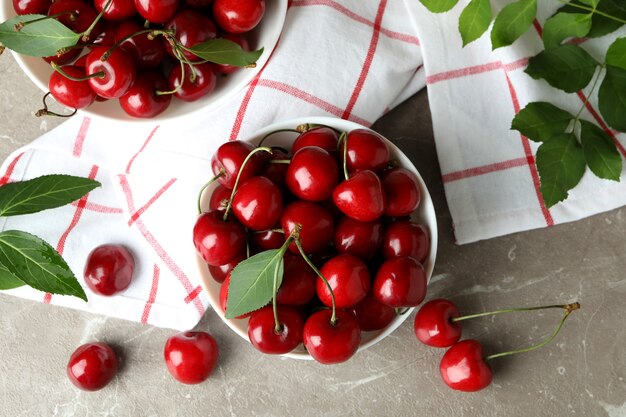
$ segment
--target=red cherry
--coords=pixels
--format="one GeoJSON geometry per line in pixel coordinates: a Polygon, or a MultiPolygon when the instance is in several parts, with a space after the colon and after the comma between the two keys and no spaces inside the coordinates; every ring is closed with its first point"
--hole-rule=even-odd
{"type": "Polygon", "coordinates": [[[195,224],[193,231],[193,239],[196,249],[207,264],[216,266],[223,265],[230,262],[245,249],[246,236],[244,228],[238,223],[230,219],[223,221],[223,213],[219,211],[209,211],[199,216],[195,224]]]}
{"type": "Polygon", "coordinates": [[[456,390],[468,392],[478,391],[486,387],[491,383],[493,376],[492,370],[484,359],[482,346],[476,340],[468,339],[457,343],[447,350],[443,356],[439,367],[442,378],[447,385],[456,390]]]}
{"type": "Polygon", "coordinates": [[[356,316],[361,330],[364,331],[375,331],[380,330],[388,326],[396,316],[396,312],[395,309],[380,302],[370,293],[368,296],[352,308],[352,310],[356,316]]]}
{"type": "Polygon", "coordinates": [[[121,21],[132,17],[138,13],[133,0],[93,0],[95,7],[98,12],[102,12],[105,6],[107,7],[103,14],[103,18],[109,20],[121,21]],[[110,1],[110,4],[106,5],[110,1]]]}
{"type": "Polygon", "coordinates": [[[227,188],[220,184],[218,184],[211,195],[209,202],[209,209],[212,210],[221,210],[221,211],[225,210],[227,204],[230,198],[232,191],[232,189],[227,188]]]}
{"type": "Polygon", "coordinates": [[[216,282],[220,283],[224,282],[229,273],[242,261],[246,259],[246,255],[245,250],[237,255],[229,262],[223,265],[217,266],[208,265],[209,271],[212,277],[216,282]]]}
{"type": "Polygon", "coordinates": [[[337,250],[342,253],[347,253],[358,257],[364,260],[370,260],[378,251],[382,243],[383,231],[383,225],[381,221],[377,220],[370,222],[360,222],[349,217],[344,216],[339,220],[335,229],[334,238],[334,245],[337,250]]]}
{"type": "Polygon", "coordinates": [[[268,250],[281,248],[285,241],[285,237],[282,232],[278,232],[271,230],[266,230],[268,231],[257,232],[250,235],[251,240],[257,248],[263,251],[268,250]]]}
{"type": "Polygon", "coordinates": [[[275,322],[272,307],[268,306],[253,313],[250,317],[248,324],[248,336],[250,341],[255,348],[260,351],[267,354],[284,354],[290,352],[302,342],[302,335],[304,324],[301,314],[295,309],[284,306],[279,306],[277,310],[278,320],[281,325],[281,330],[276,333],[275,322]]]}
{"type": "Polygon", "coordinates": [[[115,43],[115,35],[117,28],[117,23],[115,22],[105,21],[100,30],[96,32],[92,32],[93,43],[98,45],[113,46],[115,43]]]}
{"type": "Polygon", "coordinates": [[[43,57],[43,60],[48,63],[54,63],[61,66],[69,64],[75,61],[79,57],[83,50],[83,48],[73,48],[62,54],[47,57],[43,57]]]}
{"type": "Polygon", "coordinates": [[[52,2],[51,0],[13,0],[13,6],[15,11],[18,15],[37,14],[46,15],[52,2]]]}
{"type": "Polygon", "coordinates": [[[383,237],[383,254],[386,259],[397,257],[410,256],[422,263],[427,259],[430,249],[430,238],[427,229],[422,225],[406,220],[401,220],[389,224],[385,230],[383,237]]]}
{"type": "MultiPolygon", "coordinates": [[[[301,246],[307,254],[318,252],[329,244],[333,235],[333,217],[327,209],[320,205],[306,201],[296,201],[285,207],[281,217],[281,225],[286,237],[290,235],[297,225],[301,225],[300,238],[301,246]]],[[[295,243],[290,243],[289,250],[294,253],[300,253],[295,243]]]]}
{"type": "Polygon", "coordinates": [[[311,129],[304,132],[297,137],[292,146],[292,153],[295,153],[304,147],[311,146],[316,146],[321,148],[332,154],[336,153],[337,147],[338,135],[333,129],[326,127],[317,127],[312,129],[311,129]]]}
{"type": "MultiPolygon", "coordinates": [[[[220,288],[219,297],[220,305],[225,315],[227,309],[228,293],[230,283],[231,275],[232,274],[228,273],[225,279],[220,288]]],[[[248,317],[253,313],[251,312],[235,317],[237,319],[243,319],[248,317]]]]}
{"type": "MultiPolygon", "coordinates": [[[[232,141],[222,144],[213,156],[211,162],[213,174],[216,175],[223,173],[218,179],[221,184],[227,188],[232,189],[236,180],[238,174],[245,159],[254,148],[252,144],[246,142],[236,141],[232,141]]],[[[265,157],[260,154],[265,152],[256,152],[246,164],[240,178],[240,182],[244,181],[260,172],[265,161],[265,157]]]]}
{"type": "MultiPolygon", "coordinates": [[[[57,0],[53,2],[48,10],[48,16],[56,15],[67,12],[71,12],[54,18],[76,33],[81,33],[87,30],[96,18],[98,14],[94,8],[81,0],[57,0]]],[[[92,31],[92,35],[100,32],[100,23],[99,21],[92,31]]],[[[94,39],[90,37],[90,42],[94,39]]]]}
{"type": "Polygon", "coordinates": [[[87,343],[77,348],[71,355],[66,368],[69,379],[76,387],[86,391],[96,391],[101,389],[107,385],[113,378],[117,372],[118,366],[118,361],[116,355],[109,345],[102,343],[87,343]]]}
{"type": "Polygon", "coordinates": [[[347,153],[347,166],[349,173],[358,170],[370,170],[375,171],[384,169],[389,161],[389,150],[383,137],[375,132],[365,129],[357,129],[349,132],[347,136],[347,142],[348,146],[347,153]]]}
{"type": "Polygon", "coordinates": [[[421,195],[417,178],[413,172],[403,168],[395,168],[385,172],[382,176],[382,182],[385,198],[384,216],[397,217],[409,216],[419,205],[421,195]]]}
{"type": "Polygon", "coordinates": [[[436,347],[448,347],[453,345],[458,342],[461,336],[462,330],[460,322],[454,322],[450,319],[461,316],[458,307],[450,301],[445,299],[436,299],[428,302],[423,305],[415,316],[414,329],[417,338],[423,343],[429,346],[436,347]]]}
{"type": "Polygon", "coordinates": [[[135,80],[136,74],[135,67],[131,57],[120,48],[115,48],[106,61],[101,61],[101,57],[109,50],[109,46],[97,46],[88,54],[86,65],[86,71],[87,75],[92,75],[101,72],[105,73],[103,77],[95,77],[89,79],[89,83],[92,89],[99,95],[106,98],[118,98],[126,93],[135,80]]]}
{"type": "MultiPolygon", "coordinates": [[[[183,47],[190,48],[205,41],[215,38],[217,30],[212,20],[198,11],[188,9],[179,11],[165,26],[165,29],[174,30],[174,36],[183,47]]],[[[190,52],[183,50],[183,54],[191,61],[200,61],[201,58],[190,52]]],[[[169,42],[165,42],[165,47],[169,54],[175,57],[169,42]]]]}
{"type": "Polygon", "coordinates": [[[201,9],[208,8],[211,4],[213,0],[184,0],[184,6],[187,7],[197,9],[201,9]]]}
{"type": "Polygon", "coordinates": [[[219,351],[217,343],[211,335],[205,332],[197,332],[188,331],[175,334],[169,337],[164,348],[164,357],[167,368],[171,375],[178,381],[185,384],[197,384],[206,380],[210,375],[215,367],[218,359],[219,351]]]}
{"type": "MultiPolygon", "coordinates": [[[[262,176],[266,177],[275,184],[282,190],[285,190],[286,175],[288,168],[289,164],[279,163],[267,163],[261,172],[262,176]]],[[[285,160],[289,159],[289,155],[278,149],[273,149],[273,151],[270,160],[285,160]]]]}
{"type": "Polygon", "coordinates": [[[373,172],[368,170],[363,170],[353,175],[348,179],[339,184],[333,192],[333,200],[335,204],[343,213],[352,218],[359,221],[366,222],[376,220],[383,214],[384,206],[384,196],[381,182],[377,175],[373,172]]]}
{"type": "Polygon", "coordinates": [[[309,354],[317,361],[323,364],[333,364],[347,361],[351,357],[355,354],[361,341],[361,333],[358,322],[352,313],[347,311],[341,310],[337,310],[337,322],[332,326],[330,322],[332,310],[322,310],[314,313],[308,318],[304,326],[304,330],[303,334],[304,344],[309,354]]]}
{"type": "MultiPolygon", "coordinates": [[[[250,47],[248,41],[243,35],[239,34],[223,33],[221,38],[226,39],[233,42],[237,44],[245,51],[250,51],[250,47]]],[[[242,67],[225,64],[215,64],[214,66],[216,71],[222,74],[230,74],[236,71],[242,67]]]]}
{"type": "Polygon", "coordinates": [[[144,18],[153,23],[164,23],[171,19],[177,11],[179,3],[179,0],[134,0],[135,6],[140,15],[144,18]]]}
{"type": "Polygon", "coordinates": [[[302,148],[294,154],[288,167],[286,175],[286,184],[290,191],[296,196],[301,199],[311,201],[322,201],[331,197],[333,193],[333,189],[337,183],[339,178],[339,173],[337,164],[332,156],[326,151],[318,147],[311,146],[302,148]]]}
{"type": "MultiPolygon", "coordinates": [[[[331,259],[324,264],[319,272],[327,279],[333,291],[337,308],[343,308],[352,307],[365,298],[370,289],[370,275],[366,264],[358,258],[348,254],[341,254],[331,259]]],[[[320,300],[327,306],[332,306],[332,300],[330,292],[328,288],[322,279],[318,277],[317,282],[317,293],[320,300]]]]}
{"type": "Polygon", "coordinates": [[[316,285],[317,275],[307,264],[301,256],[295,255],[286,255],[284,259],[284,272],[282,282],[277,294],[276,299],[278,304],[282,305],[301,306],[306,304],[314,298],[316,294],[316,285]]]}
{"type": "MultiPolygon", "coordinates": [[[[87,107],[95,101],[96,95],[90,87],[87,80],[81,81],[77,81],[71,80],[58,72],[54,71],[51,76],[48,84],[50,92],[56,101],[68,107],[79,109],[87,107]]],[[[73,77],[81,78],[85,77],[85,73],[84,69],[78,66],[65,66],[61,68],[65,73],[73,77]]]]}
{"type": "Polygon", "coordinates": [[[387,260],[379,268],[374,281],[372,290],[375,296],[379,301],[392,307],[411,307],[419,305],[423,300],[426,294],[426,274],[421,264],[413,258],[407,257],[400,257],[387,260]]]}
{"type": "Polygon", "coordinates": [[[256,27],[263,17],[265,10],[265,4],[264,0],[215,0],[213,4],[213,15],[218,25],[227,32],[234,33],[244,33],[249,31],[256,27]]]}
{"type": "Polygon", "coordinates": [[[132,57],[137,68],[142,69],[154,68],[158,66],[162,63],[165,56],[165,48],[162,42],[158,38],[152,39],[148,38],[148,33],[143,33],[127,38],[129,36],[144,30],[143,26],[133,20],[127,20],[120,23],[116,29],[114,34],[115,42],[121,42],[119,47],[132,57]]]}
{"type": "Polygon", "coordinates": [[[214,90],[217,83],[217,77],[213,71],[213,67],[209,62],[197,65],[189,66],[188,64],[185,68],[184,80],[182,80],[182,69],[180,65],[175,65],[172,69],[169,75],[169,88],[173,91],[178,89],[174,96],[184,101],[192,102],[210,94],[214,90]],[[192,81],[194,75],[196,76],[192,81]],[[182,81],[182,86],[180,87],[182,81]]]}
{"type": "Polygon", "coordinates": [[[253,230],[260,231],[273,227],[278,221],[282,212],[282,196],[280,191],[276,185],[268,179],[260,176],[256,176],[248,179],[239,186],[233,198],[233,212],[239,221],[246,227],[253,230]]]}
{"type": "Polygon", "coordinates": [[[168,83],[165,77],[159,72],[153,70],[140,73],[136,81],[119,100],[122,109],[128,114],[134,117],[143,118],[152,118],[165,111],[170,105],[172,98],[171,94],[158,95],[157,92],[168,90],[168,83]]]}
{"type": "Polygon", "coordinates": [[[97,247],[88,255],[84,270],[84,276],[85,282],[89,288],[97,294],[101,295],[110,296],[125,290],[130,284],[132,280],[135,264],[134,259],[130,252],[124,247],[119,245],[108,244],[97,247]]]}

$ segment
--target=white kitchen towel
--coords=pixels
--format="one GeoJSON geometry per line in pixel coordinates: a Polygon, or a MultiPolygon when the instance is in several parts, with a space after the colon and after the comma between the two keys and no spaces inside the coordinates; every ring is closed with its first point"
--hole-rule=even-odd
{"type": "MultiPolygon", "coordinates": [[[[561,5],[557,2],[539,2],[538,16],[533,28],[511,46],[492,51],[488,33],[464,48],[457,28],[459,15],[470,0],[461,0],[452,11],[444,14],[431,14],[416,0],[407,0],[407,5],[411,7],[424,58],[424,65],[437,149],[447,200],[454,224],[457,242],[461,244],[520,231],[550,226],[576,220],[626,204],[626,182],[622,172],[622,182],[600,180],[587,170],[581,182],[571,193],[567,200],[548,209],[539,192],[539,177],[533,161],[538,145],[510,129],[513,116],[531,101],[549,101],[575,114],[587,99],[587,91],[569,95],[551,87],[544,81],[536,81],[524,73],[528,59],[542,50],[542,24],[561,5]]],[[[582,114],[583,118],[599,124],[615,141],[622,156],[626,156],[626,135],[610,130],[599,116],[596,97],[594,93],[582,114]]],[[[626,33],[622,31],[599,39],[577,40],[580,45],[602,63],[606,49],[615,38],[626,33]]],[[[492,0],[494,15],[511,0],[492,0]]]]}
{"type": "Polygon", "coordinates": [[[169,328],[182,329],[192,328],[208,307],[208,300],[200,286],[199,270],[190,234],[197,215],[195,200],[199,187],[211,177],[210,158],[219,145],[229,140],[242,139],[274,121],[303,116],[333,116],[348,119],[368,126],[402,98],[407,97],[424,86],[420,45],[405,2],[398,0],[292,0],[283,33],[272,58],[256,79],[228,104],[213,113],[196,120],[159,126],[147,124],[119,124],[79,115],[11,155],[0,169],[0,183],[23,180],[50,173],[63,173],[92,177],[103,185],[73,205],[36,214],[0,219],[1,230],[20,229],[37,234],[57,248],[81,281],[84,262],[90,250],[103,243],[121,243],[132,250],[137,260],[136,277],[123,294],[108,298],[95,295],[87,289],[88,303],[67,296],[45,295],[24,286],[7,292],[17,296],[169,328]]]}

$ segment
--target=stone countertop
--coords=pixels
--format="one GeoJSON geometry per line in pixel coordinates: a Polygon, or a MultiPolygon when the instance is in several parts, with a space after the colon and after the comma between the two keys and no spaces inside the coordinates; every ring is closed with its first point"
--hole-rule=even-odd
{"type": "MultiPolygon", "coordinates": [[[[262,355],[226,327],[210,309],[197,328],[211,332],[220,343],[220,363],[211,378],[199,386],[186,386],[173,381],[163,363],[163,345],[172,331],[51,306],[0,294],[0,415],[7,416],[305,416],[369,415],[374,416],[563,416],[568,415],[626,417],[626,247],[626,209],[620,209],[570,224],[507,236],[457,247],[439,173],[425,90],[382,118],[373,127],[399,145],[412,159],[424,177],[433,196],[438,217],[440,241],[437,262],[427,298],[446,297],[456,302],[464,312],[477,312],[506,307],[539,305],[580,300],[583,309],[572,314],[556,341],[541,350],[493,361],[494,381],[488,389],[472,394],[455,392],[443,385],[437,366],[444,351],[419,345],[413,334],[412,317],[388,338],[342,365],[329,366],[262,355]],[[121,371],[112,383],[100,392],[88,393],[75,389],[65,376],[65,366],[72,351],[82,343],[96,340],[109,342],[121,355],[121,371]]],[[[59,119],[38,119],[31,115],[39,107],[42,94],[24,75],[8,52],[0,58],[0,157],[4,159],[12,151],[59,124],[59,119]]],[[[549,310],[474,320],[465,324],[464,337],[478,338],[491,353],[530,345],[550,335],[561,313],[549,310]]]]}

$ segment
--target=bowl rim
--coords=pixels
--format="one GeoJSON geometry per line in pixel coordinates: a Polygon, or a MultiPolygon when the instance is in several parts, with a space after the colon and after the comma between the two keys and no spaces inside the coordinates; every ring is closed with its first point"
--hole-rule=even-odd
{"type": "MultiPolygon", "coordinates": [[[[429,254],[424,265],[428,284],[431,279],[436,259],[438,240],[437,220],[431,196],[422,177],[417,169],[406,155],[394,144],[386,138],[384,138],[390,150],[390,154],[401,160],[400,167],[408,169],[416,175],[420,187],[421,195],[420,207],[411,217],[412,221],[417,219],[429,229],[431,244],[429,254]],[[416,214],[419,210],[424,212],[423,218],[417,218],[416,214]]],[[[332,117],[301,117],[292,119],[275,122],[245,137],[242,141],[249,142],[255,144],[268,133],[278,129],[293,128],[301,124],[308,123],[327,125],[341,130],[350,131],[356,129],[370,129],[354,122],[332,117]]],[[[210,286],[220,285],[212,278],[207,266],[203,259],[198,254],[196,258],[202,287],[206,293],[212,308],[226,325],[243,339],[250,343],[247,333],[238,327],[237,324],[246,323],[248,319],[226,319],[219,302],[219,291],[212,290],[210,286]]],[[[409,316],[416,307],[412,307],[403,314],[396,316],[388,326],[378,331],[378,334],[369,340],[360,344],[357,353],[366,349],[382,340],[398,328],[409,316]]],[[[289,358],[303,360],[313,360],[309,353],[291,352],[280,355],[289,358]]],[[[210,193],[205,191],[203,202],[207,203],[210,193]]]]}

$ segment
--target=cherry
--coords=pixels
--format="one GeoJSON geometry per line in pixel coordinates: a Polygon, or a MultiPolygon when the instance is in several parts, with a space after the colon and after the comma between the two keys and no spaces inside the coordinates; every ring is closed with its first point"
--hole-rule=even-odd
{"type": "Polygon", "coordinates": [[[348,179],[339,184],[333,191],[333,200],[335,204],[343,213],[352,218],[359,221],[366,222],[375,220],[383,214],[384,208],[384,196],[381,181],[375,173],[369,170],[364,170],[358,172],[348,179]]]}
{"type": "Polygon", "coordinates": [[[395,217],[409,216],[419,206],[420,200],[420,191],[417,178],[413,172],[403,168],[395,168],[385,172],[382,176],[382,182],[385,198],[384,216],[395,217]]]}
{"type": "Polygon", "coordinates": [[[411,307],[419,305],[423,300],[426,294],[426,287],[427,285],[426,274],[422,265],[413,258],[407,257],[400,257],[387,260],[379,268],[374,281],[372,290],[374,295],[379,301],[392,307],[411,307]]]}
{"type": "Polygon", "coordinates": [[[121,21],[132,17],[138,13],[133,0],[94,0],[94,4],[97,11],[101,13],[109,1],[110,3],[103,14],[103,18],[108,20],[121,21]]]}
{"type": "Polygon", "coordinates": [[[292,146],[292,152],[294,153],[303,148],[309,146],[316,146],[325,150],[331,154],[336,153],[337,147],[338,136],[334,129],[326,127],[316,127],[302,133],[297,137],[292,146]]]}
{"type": "Polygon", "coordinates": [[[227,32],[238,34],[247,32],[253,29],[261,20],[265,11],[265,4],[264,0],[215,0],[213,4],[213,15],[218,25],[227,32]]]}
{"type": "Polygon", "coordinates": [[[250,239],[253,244],[259,249],[263,251],[267,250],[276,249],[281,247],[285,241],[285,237],[283,232],[279,232],[271,230],[266,231],[258,232],[250,234],[250,239]]]}
{"type": "MultiPolygon", "coordinates": [[[[85,108],[95,101],[96,95],[90,87],[86,80],[80,81],[71,80],[55,70],[50,78],[48,85],[50,92],[56,101],[68,107],[78,109],[85,108]]],[[[85,78],[85,72],[83,68],[78,66],[65,66],[61,68],[63,72],[73,77],[80,78],[85,78]]]]}
{"type": "Polygon", "coordinates": [[[253,230],[260,231],[273,227],[279,221],[282,211],[282,196],[280,191],[276,185],[267,178],[260,176],[256,176],[248,179],[239,186],[233,198],[233,212],[239,221],[246,227],[253,230]]]}
{"type": "MultiPolygon", "coordinates": [[[[48,16],[69,12],[67,13],[54,18],[76,33],[81,33],[86,31],[97,17],[97,13],[95,9],[81,0],[55,0],[50,6],[48,10],[48,16]]],[[[92,34],[99,33],[100,29],[99,26],[101,22],[97,22],[97,26],[93,29],[92,34]]]]}
{"type": "Polygon", "coordinates": [[[184,6],[191,8],[198,9],[203,9],[208,8],[211,4],[213,0],[184,0],[184,6]]]}
{"type": "Polygon", "coordinates": [[[229,262],[223,265],[216,266],[208,265],[209,271],[212,277],[216,282],[220,283],[224,282],[229,273],[242,261],[246,259],[246,255],[245,251],[243,251],[237,255],[229,262]]]}
{"type": "Polygon", "coordinates": [[[347,168],[350,173],[356,170],[369,170],[376,171],[384,169],[389,161],[389,151],[384,138],[375,132],[365,129],[356,129],[349,132],[347,136],[347,168]]]}
{"type": "Polygon", "coordinates": [[[225,210],[227,204],[230,198],[232,191],[231,189],[227,188],[220,184],[218,184],[211,195],[209,202],[209,209],[212,210],[221,210],[221,211],[225,210]]]}
{"type": "Polygon", "coordinates": [[[364,331],[375,331],[383,329],[391,323],[396,316],[396,312],[395,309],[377,300],[371,292],[364,299],[352,308],[352,310],[356,316],[361,330],[364,331]]]}
{"type": "Polygon", "coordinates": [[[302,336],[304,324],[301,314],[295,309],[290,307],[280,306],[277,310],[277,316],[281,328],[277,331],[272,307],[268,306],[252,313],[248,323],[248,336],[250,341],[255,348],[260,351],[267,354],[284,354],[290,352],[302,342],[302,336]]]}
{"type": "Polygon", "coordinates": [[[217,343],[211,335],[205,332],[197,332],[187,331],[174,334],[168,338],[164,348],[164,357],[167,369],[174,378],[178,381],[185,384],[197,384],[206,380],[210,375],[215,367],[218,359],[219,351],[217,343]]]}
{"type": "Polygon", "coordinates": [[[455,304],[448,300],[444,299],[434,299],[424,304],[415,316],[414,327],[414,331],[417,338],[423,343],[429,346],[436,347],[448,347],[453,345],[458,342],[461,336],[462,330],[460,322],[453,322],[452,319],[461,316],[459,310],[455,304]]]}
{"type": "MultiPolygon", "coordinates": [[[[365,263],[358,258],[348,254],[341,254],[326,262],[322,267],[320,272],[328,281],[335,297],[336,308],[343,308],[352,307],[365,298],[371,287],[369,271],[365,263]]],[[[326,306],[332,306],[332,298],[329,289],[321,278],[317,279],[317,291],[318,297],[326,306]]]]}
{"type": "Polygon", "coordinates": [[[69,64],[73,62],[79,57],[83,50],[83,48],[73,48],[59,55],[55,55],[47,57],[43,57],[43,60],[48,63],[54,63],[58,65],[64,65],[69,64]]]}
{"type": "MultiPolygon", "coordinates": [[[[188,9],[179,11],[171,20],[166,23],[165,29],[174,30],[174,36],[183,47],[190,48],[198,44],[216,37],[217,30],[212,20],[201,13],[197,11],[188,9]]],[[[182,52],[186,58],[192,61],[200,61],[201,58],[190,52],[183,50],[182,52]]],[[[166,41],[165,46],[169,54],[175,57],[170,43],[166,41]]]]}
{"type": "MultiPolygon", "coordinates": [[[[286,176],[288,168],[288,164],[280,163],[268,163],[261,172],[261,175],[266,177],[275,184],[282,190],[285,188],[286,176]]],[[[285,160],[289,159],[289,155],[279,149],[273,149],[272,154],[270,160],[285,160]]]]}
{"type": "Polygon", "coordinates": [[[202,214],[198,217],[193,230],[193,239],[196,249],[207,264],[216,266],[223,265],[230,262],[244,250],[246,239],[245,229],[238,223],[230,219],[223,221],[223,212],[213,210],[202,214]]]}
{"type": "Polygon", "coordinates": [[[159,72],[153,70],[140,73],[135,82],[119,100],[122,109],[128,114],[135,117],[144,118],[151,118],[165,111],[170,105],[172,98],[172,94],[156,94],[160,91],[166,91],[168,88],[168,83],[165,77],[159,72]]]}
{"type": "MultiPolygon", "coordinates": [[[[308,254],[318,252],[329,244],[333,236],[333,218],[329,211],[321,205],[306,201],[295,201],[285,207],[280,220],[285,236],[289,236],[298,224],[301,226],[300,237],[299,237],[302,248],[308,254]]],[[[290,243],[289,250],[294,253],[300,253],[295,243],[290,243]]]]}
{"type": "Polygon", "coordinates": [[[209,94],[214,90],[217,83],[217,77],[213,71],[213,67],[209,62],[191,66],[187,65],[185,69],[184,80],[182,80],[182,69],[180,65],[174,66],[169,75],[169,87],[172,91],[176,90],[175,97],[187,102],[193,102],[209,94]]]}
{"type": "MultiPolygon", "coordinates": [[[[219,297],[220,305],[225,315],[227,308],[228,294],[231,276],[231,273],[228,273],[225,279],[220,288],[219,297]]],[[[248,317],[253,313],[251,312],[235,317],[237,319],[243,319],[248,317]]]]}
{"type": "Polygon", "coordinates": [[[116,43],[115,36],[118,27],[116,22],[110,22],[110,21],[103,24],[98,31],[92,32],[93,44],[108,46],[112,46],[116,43]]]}
{"type": "Polygon", "coordinates": [[[136,75],[135,66],[130,56],[120,48],[114,49],[108,58],[104,62],[100,60],[109,49],[109,46],[97,46],[88,54],[86,65],[86,72],[88,76],[102,72],[105,76],[90,78],[89,83],[92,89],[99,95],[105,98],[118,98],[125,94],[135,80],[136,75]]]}
{"type": "Polygon", "coordinates": [[[447,385],[456,390],[468,392],[478,391],[488,386],[492,381],[493,376],[492,371],[483,356],[483,351],[482,347],[478,341],[471,339],[467,339],[459,342],[450,347],[443,356],[439,367],[442,378],[447,385]]]}
{"type": "Polygon", "coordinates": [[[335,229],[334,238],[334,246],[339,252],[353,255],[367,261],[371,259],[378,251],[381,245],[383,236],[383,225],[381,221],[377,220],[370,222],[360,222],[349,217],[343,216],[338,222],[335,229]]]}
{"type": "MultiPolygon", "coordinates": [[[[250,47],[248,42],[246,38],[242,35],[227,33],[223,33],[221,38],[226,39],[233,42],[237,44],[245,51],[250,51],[250,47]]],[[[213,64],[216,71],[222,74],[230,74],[236,71],[242,67],[225,64],[213,64]]]]}
{"type": "Polygon", "coordinates": [[[153,23],[164,23],[171,19],[177,11],[179,4],[179,0],[134,0],[135,6],[140,15],[144,18],[153,23]]]}
{"type": "Polygon", "coordinates": [[[276,296],[277,303],[282,305],[301,306],[306,304],[314,298],[316,293],[316,285],[317,275],[306,263],[302,257],[297,255],[286,255],[284,259],[284,270],[282,282],[276,296]]]}
{"type": "Polygon", "coordinates": [[[127,20],[120,23],[116,29],[114,34],[115,42],[121,42],[119,47],[132,57],[135,64],[138,69],[155,68],[161,64],[165,56],[165,48],[162,42],[158,39],[150,39],[147,33],[136,34],[144,29],[140,24],[133,20],[127,20]],[[123,41],[121,41],[131,35],[135,35],[123,41]]]}
{"type": "MultiPolygon", "coordinates": [[[[212,168],[214,175],[222,175],[217,179],[221,184],[227,188],[232,189],[236,180],[238,174],[245,159],[255,147],[251,144],[246,142],[236,141],[231,141],[221,145],[211,159],[212,168]]],[[[240,176],[240,181],[243,181],[257,174],[262,169],[265,159],[261,152],[257,152],[249,159],[240,176]]]]}
{"type": "Polygon", "coordinates": [[[294,154],[292,158],[286,173],[286,184],[290,191],[296,196],[301,199],[311,201],[320,201],[325,200],[331,197],[333,193],[333,189],[338,182],[339,174],[337,164],[332,156],[326,151],[318,147],[313,146],[302,148],[294,154]]]}
{"type": "Polygon", "coordinates": [[[132,280],[135,264],[133,256],[127,249],[120,245],[106,244],[97,247],[88,255],[84,270],[84,276],[85,282],[89,288],[97,294],[106,296],[110,296],[125,290],[130,284],[132,280]]]}
{"type": "Polygon", "coordinates": [[[358,322],[353,313],[342,310],[337,310],[337,322],[331,325],[330,321],[332,314],[332,310],[322,310],[314,313],[308,318],[304,326],[303,337],[305,346],[309,354],[317,361],[323,364],[333,364],[347,361],[351,357],[355,354],[361,341],[361,333],[358,322]]]}
{"type": "Polygon", "coordinates": [[[13,6],[15,11],[18,15],[37,14],[46,15],[52,2],[51,0],[13,0],[13,6]]]}
{"type": "Polygon", "coordinates": [[[422,263],[427,259],[430,249],[430,238],[427,229],[422,225],[406,220],[401,220],[389,224],[385,230],[383,237],[383,254],[385,258],[408,256],[412,257],[422,263]]]}
{"type": "Polygon", "coordinates": [[[77,348],[71,355],[66,368],[69,379],[76,387],[86,391],[96,391],[101,389],[107,385],[113,378],[117,372],[118,368],[118,361],[116,355],[109,345],[102,343],[87,343],[77,348]]]}

